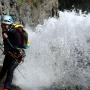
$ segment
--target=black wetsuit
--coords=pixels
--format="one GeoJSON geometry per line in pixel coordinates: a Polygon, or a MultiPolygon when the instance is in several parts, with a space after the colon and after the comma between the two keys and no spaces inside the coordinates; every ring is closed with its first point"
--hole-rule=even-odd
{"type": "Polygon", "coordinates": [[[6,32],[8,36],[8,39],[5,39],[3,40],[4,44],[4,50],[5,56],[2,69],[1,70],[0,75],[0,79],[1,81],[6,74],[6,78],[4,84],[4,88],[8,88],[8,90],[11,86],[13,77],[13,73],[15,69],[18,65],[18,64],[15,59],[16,58],[13,58],[9,53],[8,55],[8,51],[13,52],[11,53],[16,52],[17,52],[19,51],[15,48],[19,46],[19,43],[21,43],[20,39],[20,35],[14,30],[8,30],[10,31],[6,32]]]}

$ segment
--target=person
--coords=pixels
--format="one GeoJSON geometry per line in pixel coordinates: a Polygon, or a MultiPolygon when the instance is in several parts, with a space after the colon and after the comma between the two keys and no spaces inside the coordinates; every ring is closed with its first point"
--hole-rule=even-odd
{"type": "Polygon", "coordinates": [[[12,88],[12,83],[13,75],[14,71],[21,61],[23,61],[24,56],[25,58],[25,53],[24,49],[21,48],[21,45],[22,41],[20,35],[17,31],[18,30],[14,30],[14,28],[12,28],[14,22],[13,21],[12,17],[8,15],[4,15],[2,18],[1,22],[2,34],[4,47],[4,51],[5,57],[3,62],[3,66],[0,72],[0,82],[4,77],[5,76],[6,76],[3,88],[3,90],[10,90],[11,86],[12,88]]]}

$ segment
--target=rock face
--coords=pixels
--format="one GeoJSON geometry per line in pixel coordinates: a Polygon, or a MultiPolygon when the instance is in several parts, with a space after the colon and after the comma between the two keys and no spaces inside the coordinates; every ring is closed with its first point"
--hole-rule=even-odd
{"type": "Polygon", "coordinates": [[[58,0],[0,0],[0,12],[1,16],[3,14],[8,14],[12,15],[14,19],[20,21],[22,23],[27,23],[32,25],[36,24],[35,25],[42,22],[44,18],[47,18],[52,16],[57,15],[58,4],[58,0]]]}
{"type": "Polygon", "coordinates": [[[0,15],[4,14],[8,14],[12,15],[14,19],[19,21],[24,24],[28,23],[30,25],[37,25],[39,23],[43,22],[43,19],[45,19],[49,17],[56,16],[58,16],[58,12],[57,14],[58,8],[59,10],[70,9],[68,10],[75,8],[77,9],[75,10],[82,9],[83,11],[87,10],[85,11],[90,11],[90,0],[0,0],[0,15]]]}
{"type": "Polygon", "coordinates": [[[58,4],[58,0],[38,0],[39,2],[38,3],[36,2],[37,3],[36,5],[34,1],[32,4],[32,15],[31,15],[33,19],[33,23],[34,21],[38,23],[42,22],[43,19],[46,18],[54,16],[57,16],[58,4]]]}

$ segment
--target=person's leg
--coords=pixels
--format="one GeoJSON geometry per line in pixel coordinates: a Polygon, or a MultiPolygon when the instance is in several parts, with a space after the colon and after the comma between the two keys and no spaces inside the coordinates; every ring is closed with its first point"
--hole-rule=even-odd
{"type": "Polygon", "coordinates": [[[6,88],[10,89],[11,87],[13,77],[13,73],[15,69],[18,65],[18,63],[16,63],[13,59],[12,61],[7,72],[7,76],[4,84],[4,88],[6,88]]]}
{"type": "Polygon", "coordinates": [[[8,69],[8,62],[9,64],[7,57],[8,56],[5,56],[2,68],[0,72],[0,80],[1,82],[6,73],[8,69]]]}

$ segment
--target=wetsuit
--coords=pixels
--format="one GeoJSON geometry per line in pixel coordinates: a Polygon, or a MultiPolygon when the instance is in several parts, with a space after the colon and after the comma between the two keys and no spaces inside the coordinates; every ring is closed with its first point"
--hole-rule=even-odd
{"type": "Polygon", "coordinates": [[[9,53],[8,55],[8,51],[13,52],[11,53],[15,52],[18,53],[19,51],[15,48],[19,46],[17,45],[21,42],[20,39],[20,35],[18,33],[17,34],[15,30],[10,30],[6,32],[1,33],[3,34],[2,35],[5,33],[7,33],[8,37],[8,39],[3,39],[4,45],[4,50],[5,56],[2,69],[1,70],[0,75],[0,79],[1,81],[6,74],[6,78],[4,84],[4,88],[7,88],[9,90],[11,87],[13,77],[13,73],[15,69],[18,65],[18,63],[17,63],[15,58],[13,58],[9,53]]]}

